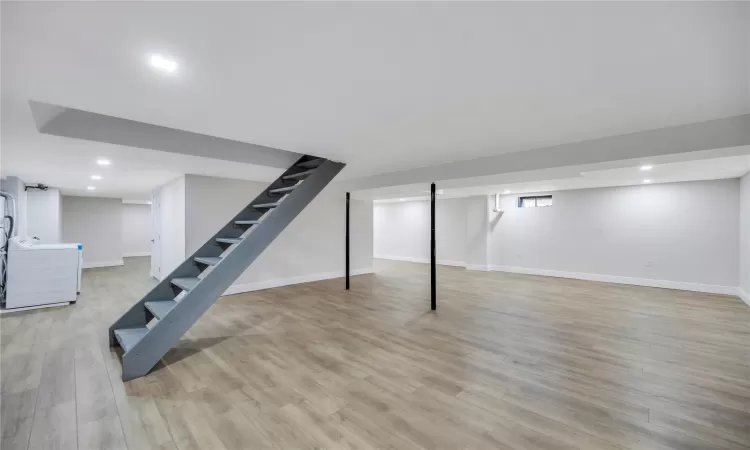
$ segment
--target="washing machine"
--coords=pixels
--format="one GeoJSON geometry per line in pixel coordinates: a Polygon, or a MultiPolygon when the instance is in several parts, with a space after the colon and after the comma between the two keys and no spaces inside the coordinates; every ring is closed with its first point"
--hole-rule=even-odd
{"type": "Polygon", "coordinates": [[[81,244],[43,244],[31,238],[16,236],[11,239],[9,244],[7,266],[7,282],[6,309],[21,308],[63,303],[72,303],[76,301],[81,289],[81,276],[83,261],[81,244]]]}

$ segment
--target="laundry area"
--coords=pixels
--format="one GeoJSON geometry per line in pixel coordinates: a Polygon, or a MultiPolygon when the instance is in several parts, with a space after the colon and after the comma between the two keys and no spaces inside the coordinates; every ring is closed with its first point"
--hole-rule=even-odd
{"type": "MultiPolygon", "coordinates": [[[[27,186],[16,177],[9,177],[2,181],[2,190],[0,190],[0,211],[2,211],[2,221],[0,225],[0,262],[2,305],[1,313],[57,306],[64,306],[75,302],[81,291],[81,278],[83,266],[83,245],[78,243],[43,242],[40,238],[19,233],[20,216],[19,197],[23,203],[24,211],[28,218],[28,189],[39,189],[39,187],[27,186]]],[[[58,191],[52,193],[59,197],[58,191]]],[[[60,215],[58,205],[56,214],[60,215]]]]}

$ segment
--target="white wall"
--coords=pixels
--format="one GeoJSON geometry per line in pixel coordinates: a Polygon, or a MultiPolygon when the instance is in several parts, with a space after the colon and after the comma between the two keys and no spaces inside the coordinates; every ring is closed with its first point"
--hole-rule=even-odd
{"type": "Polygon", "coordinates": [[[740,196],[740,286],[742,298],[750,305],[750,172],[741,179],[740,196]]]}
{"type": "MultiPolygon", "coordinates": [[[[453,200],[465,204],[466,227],[462,230],[437,223],[438,263],[441,247],[465,248],[464,263],[471,268],[500,270],[717,292],[735,293],[739,282],[740,214],[737,206],[740,202],[740,183],[738,179],[563,191],[553,193],[553,207],[530,209],[517,209],[517,195],[502,196],[503,215],[492,212],[491,203],[486,196],[453,200]]],[[[374,236],[375,254],[379,257],[419,261],[429,261],[429,202],[382,203],[375,205],[374,236]]],[[[442,211],[460,215],[461,206],[442,207],[444,200],[437,202],[437,219],[442,211]]],[[[744,242],[748,242],[748,226],[743,225],[744,242]]],[[[742,189],[749,190],[747,176],[742,189]]]]}
{"type": "Polygon", "coordinates": [[[141,256],[146,256],[150,255],[150,243],[152,230],[151,215],[151,207],[147,204],[122,204],[122,245],[124,257],[141,256]]]}
{"type": "MultiPolygon", "coordinates": [[[[380,203],[374,204],[374,256],[380,258],[419,262],[428,262],[430,258],[430,202],[425,200],[400,202],[380,203]]],[[[436,243],[436,256],[439,264],[454,265],[463,265],[466,259],[466,249],[464,236],[466,232],[466,199],[438,199],[436,206],[436,231],[441,237],[436,243]]]]}
{"type": "Polygon", "coordinates": [[[185,194],[186,178],[182,176],[163,186],[156,192],[155,196],[160,206],[157,220],[159,227],[160,251],[151,257],[159,260],[151,262],[159,268],[157,278],[162,279],[183,262],[186,256],[186,199],[185,194]]]}
{"type": "Polygon", "coordinates": [[[83,244],[84,267],[100,267],[122,265],[122,200],[110,198],[62,196],[62,241],[70,243],[79,243],[83,244]]]}
{"type": "Polygon", "coordinates": [[[62,240],[62,210],[61,206],[62,198],[59,190],[54,188],[43,191],[36,189],[31,189],[26,192],[26,209],[27,235],[31,237],[38,237],[42,243],[60,243],[62,240]]]}
{"type": "MultiPolygon", "coordinates": [[[[233,293],[302,282],[344,276],[345,258],[345,201],[343,196],[324,191],[296,218],[235,283],[227,292],[233,293]]],[[[185,184],[186,206],[186,252],[190,255],[269,184],[264,183],[191,175],[187,175],[185,184]]],[[[372,202],[351,200],[351,274],[372,272],[372,237],[373,215],[372,202]]]]}
{"type": "MultiPolygon", "coordinates": [[[[490,266],[490,222],[491,218],[490,214],[491,208],[489,201],[490,196],[473,196],[465,199],[467,207],[466,226],[466,232],[464,236],[464,240],[467,251],[466,268],[472,270],[488,270],[490,266]]],[[[460,239],[460,234],[456,239],[460,239]]]]}
{"type": "Polygon", "coordinates": [[[564,191],[553,193],[554,206],[539,208],[516,208],[517,196],[504,196],[502,202],[503,214],[491,231],[490,244],[491,264],[501,269],[537,269],[578,274],[593,274],[640,279],[690,283],[727,287],[729,292],[738,285],[739,262],[737,252],[739,245],[739,180],[723,180],[564,191]]]}

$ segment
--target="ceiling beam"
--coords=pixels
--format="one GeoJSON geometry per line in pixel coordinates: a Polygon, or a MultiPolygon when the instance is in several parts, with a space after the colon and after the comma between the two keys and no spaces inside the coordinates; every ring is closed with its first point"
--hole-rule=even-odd
{"type": "Polygon", "coordinates": [[[585,165],[606,165],[611,162],[653,158],[674,159],[666,157],[691,153],[696,157],[687,159],[700,159],[714,156],[712,150],[735,148],[750,145],[750,114],[727,118],[591,140],[516,152],[481,158],[371,176],[337,183],[339,188],[351,191],[365,190],[430,182],[494,176],[520,172],[547,171],[585,165]]]}
{"type": "Polygon", "coordinates": [[[277,168],[287,168],[302,156],[293,152],[196,133],[61,106],[34,101],[29,102],[38,131],[45,134],[125,146],[224,160],[277,168]]]}

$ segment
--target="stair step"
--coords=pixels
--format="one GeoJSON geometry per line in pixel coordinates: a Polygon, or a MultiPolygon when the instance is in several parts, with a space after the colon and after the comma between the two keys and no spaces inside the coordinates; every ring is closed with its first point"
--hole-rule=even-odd
{"type": "Polygon", "coordinates": [[[326,159],[322,158],[316,158],[314,159],[313,159],[296,164],[297,167],[310,168],[316,168],[326,161],[326,159]]]}
{"type": "Polygon", "coordinates": [[[276,202],[272,203],[268,203],[258,204],[252,205],[253,208],[258,209],[271,209],[276,207],[280,205],[280,202],[276,202]]]}
{"type": "Polygon", "coordinates": [[[231,244],[237,244],[241,242],[243,238],[216,238],[216,241],[220,243],[231,244]]]}
{"type": "Polygon", "coordinates": [[[167,300],[163,301],[153,301],[145,302],[145,306],[156,318],[160,320],[173,308],[177,305],[177,302],[173,300],[167,300]]]}
{"type": "Polygon", "coordinates": [[[143,327],[118,329],[114,331],[115,336],[124,352],[127,353],[132,348],[148,333],[149,329],[145,326],[143,327]]]}
{"type": "Polygon", "coordinates": [[[126,381],[147,375],[180,340],[199,319],[236,280],[237,275],[252,266],[283,230],[318,197],[346,165],[309,155],[301,155],[277,180],[266,186],[254,200],[248,199],[225,227],[203,245],[207,248],[188,258],[154,289],[109,327],[109,342],[114,346],[122,347],[125,353],[122,363],[122,380],[126,381]],[[154,319],[146,327],[143,323],[145,318],[154,319]],[[218,246],[210,249],[212,243],[218,246]]]}
{"type": "Polygon", "coordinates": [[[290,185],[292,186],[288,186],[274,189],[268,191],[269,194],[285,194],[292,191],[298,187],[300,185],[290,185]]]}
{"type": "Polygon", "coordinates": [[[310,169],[305,171],[293,174],[283,176],[282,178],[283,180],[294,179],[298,178],[305,177],[313,173],[316,169],[310,169]]]}
{"type": "Polygon", "coordinates": [[[173,278],[170,282],[174,285],[185,291],[189,291],[195,287],[200,281],[200,279],[196,277],[180,277],[176,278],[173,278]]]}
{"type": "Polygon", "coordinates": [[[214,266],[220,262],[222,258],[220,257],[195,257],[194,261],[199,263],[211,266],[214,266]]]}

